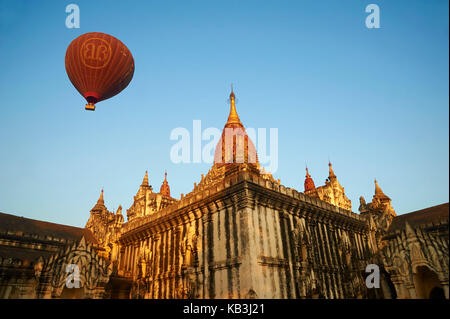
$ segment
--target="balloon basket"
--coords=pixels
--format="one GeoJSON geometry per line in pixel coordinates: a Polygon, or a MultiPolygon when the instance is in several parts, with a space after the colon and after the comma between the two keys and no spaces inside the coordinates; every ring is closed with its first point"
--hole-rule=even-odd
{"type": "Polygon", "coordinates": [[[95,111],[95,105],[90,103],[89,103],[85,105],[85,110],[91,111],[95,111]]]}

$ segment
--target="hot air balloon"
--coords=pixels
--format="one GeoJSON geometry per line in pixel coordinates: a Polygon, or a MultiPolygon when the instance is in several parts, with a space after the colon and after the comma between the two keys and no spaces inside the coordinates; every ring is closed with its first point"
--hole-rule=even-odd
{"type": "Polygon", "coordinates": [[[67,49],[65,59],[65,65],[66,71],[71,82],[81,95],[86,99],[87,103],[84,109],[94,111],[96,103],[110,98],[116,95],[126,88],[133,77],[134,71],[134,61],[131,52],[121,41],[110,35],[97,32],[83,34],[71,42],[67,49]]]}

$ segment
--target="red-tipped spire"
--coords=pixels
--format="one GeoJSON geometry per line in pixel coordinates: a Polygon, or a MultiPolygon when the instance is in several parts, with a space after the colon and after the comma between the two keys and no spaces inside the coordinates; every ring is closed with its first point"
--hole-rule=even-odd
{"type": "Polygon", "coordinates": [[[160,194],[164,195],[165,196],[170,197],[170,189],[169,185],[167,181],[167,172],[165,172],[165,178],[161,186],[160,190],[160,194]]]}
{"type": "Polygon", "coordinates": [[[305,192],[310,191],[315,189],[315,185],[313,180],[310,175],[307,166],[306,169],[306,178],[304,184],[304,190],[305,192]]]}

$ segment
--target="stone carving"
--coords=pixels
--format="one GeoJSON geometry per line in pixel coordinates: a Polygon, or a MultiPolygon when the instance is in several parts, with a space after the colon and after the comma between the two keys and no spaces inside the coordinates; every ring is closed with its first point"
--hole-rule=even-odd
{"type": "Polygon", "coordinates": [[[360,204],[359,208],[360,212],[361,210],[366,208],[366,204],[367,205],[364,197],[362,196],[360,196],[359,201],[360,199],[360,204]]]}
{"type": "Polygon", "coordinates": [[[186,267],[194,266],[197,261],[198,257],[197,256],[198,234],[192,227],[188,230],[187,234],[181,243],[181,248],[182,264],[186,267]]]}
{"type": "Polygon", "coordinates": [[[34,268],[35,276],[38,281],[40,277],[44,266],[44,261],[42,257],[39,257],[38,261],[35,263],[34,268]]]}
{"type": "Polygon", "coordinates": [[[189,299],[198,298],[197,289],[197,284],[194,273],[193,272],[189,271],[185,273],[183,283],[183,288],[180,292],[180,296],[184,299],[189,299]]]}
{"type": "Polygon", "coordinates": [[[147,264],[146,260],[144,256],[141,256],[139,259],[138,266],[139,264],[139,271],[138,278],[145,278],[147,274],[147,264]]]}
{"type": "Polygon", "coordinates": [[[41,280],[40,284],[44,286],[39,289],[45,293],[50,293],[55,297],[61,295],[62,290],[66,285],[66,281],[68,277],[66,270],[67,265],[72,264],[76,266],[79,271],[80,287],[84,288],[87,297],[94,298],[103,298],[104,286],[107,283],[112,272],[112,265],[98,255],[96,253],[91,246],[87,244],[83,237],[79,244],[67,248],[56,255],[53,255],[49,260],[43,261],[43,265],[40,276],[41,280]]]}
{"type": "Polygon", "coordinates": [[[247,299],[258,299],[258,295],[257,294],[253,289],[249,289],[249,290],[245,296],[244,298],[247,299]]]}

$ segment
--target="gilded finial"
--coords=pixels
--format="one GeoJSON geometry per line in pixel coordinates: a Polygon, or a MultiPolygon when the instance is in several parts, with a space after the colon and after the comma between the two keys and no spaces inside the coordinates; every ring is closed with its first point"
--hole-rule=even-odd
{"type": "Polygon", "coordinates": [[[230,100],[235,99],[235,96],[233,88],[233,84],[231,84],[231,85],[230,100]]]}
{"type": "Polygon", "coordinates": [[[225,126],[226,127],[232,124],[237,124],[241,126],[242,126],[242,124],[237,113],[235,103],[235,95],[233,89],[233,85],[231,84],[230,103],[230,113],[227,122],[225,126]]]}

